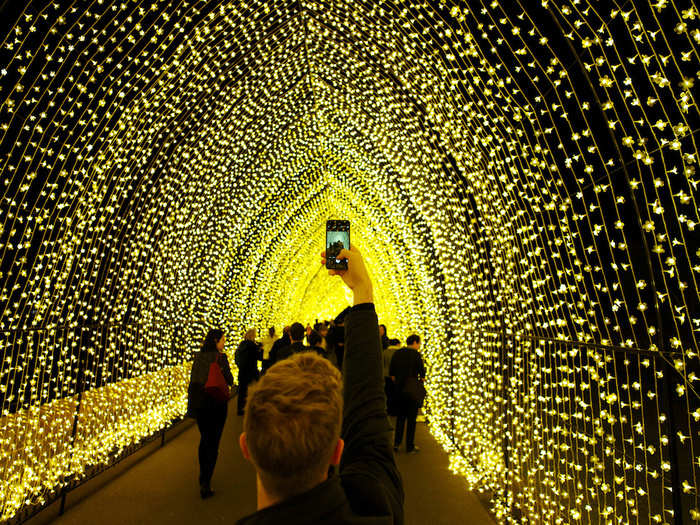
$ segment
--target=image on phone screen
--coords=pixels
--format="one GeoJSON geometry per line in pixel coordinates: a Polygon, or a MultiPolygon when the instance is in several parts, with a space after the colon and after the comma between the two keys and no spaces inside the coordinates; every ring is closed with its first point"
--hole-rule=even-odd
{"type": "Polygon", "coordinates": [[[326,237],[326,267],[330,269],[347,269],[347,260],[337,258],[337,254],[343,249],[349,249],[350,245],[350,228],[349,221],[345,220],[327,220],[326,237]]]}

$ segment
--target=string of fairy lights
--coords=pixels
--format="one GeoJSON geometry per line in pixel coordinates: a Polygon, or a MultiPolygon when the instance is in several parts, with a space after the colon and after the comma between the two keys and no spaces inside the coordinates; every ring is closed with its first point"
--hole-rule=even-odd
{"type": "Polygon", "coordinates": [[[0,521],[52,499],[67,485],[184,414],[189,361],[209,326],[224,326],[231,347],[246,328],[330,319],[350,303],[349,293],[317,265],[326,218],[347,218],[374,280],[379,316],[393,338],[417,331],[424,337],[430,430],[450,455],[451,468],[473,489],[488,493],[494,515],[502,523],[667,523],[700,521],[700,395],[698,353],[698,163],[696,83],[699,79],[700,14],[691,0],[616,1],[609,4],[580,0],[441,2],[137,0],[33,0],[5,19],[0,47],[0,521]]]}

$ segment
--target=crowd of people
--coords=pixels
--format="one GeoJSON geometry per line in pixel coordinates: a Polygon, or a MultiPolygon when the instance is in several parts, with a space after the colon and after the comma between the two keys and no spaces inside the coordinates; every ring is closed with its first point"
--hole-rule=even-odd
{"type": "MultiPolygon", "coordinates": [[[[420,352],[421,340],[417,335],[408,336],[405,346],[388,337],[386,326],[378,324],[373,302],[372,287],[359,251],[354,247],[340,253],[348,262],[348,270],[330,270],[330,275],[339,275],[353,291],[355,305],[346,309],[333,320],[305,326],[298,321],[284,327],[281,336],[272,326],[258,343],[256,329],[249,329],[235,350],[234,357],[238,372],[237,414],[244,417],[240,446],[243,456],[252,462],[258,475],[258,512],[239,523],[278,523],[290,513],[308,507],[310,515],[293,523],[335,523],[360,521],[360,515],[387,518],[376,523],[402,523],[403,491],[394,456],[399,450],[405,435],[406,451],[415,454],[419,449],[415,444],[416,419],[425,395],[423,384],[426,372],[420,352]],[[389,415],[396,416],[392,443],[388,437],[392,428],[389,415]],[[313,504],[315,499],[336,501],[336,505],[313,504]]],[[[202,499],[212,497],[211,481],[227,411],[227,401],[213,393],[234,383],[228,359],[223,351],[226,339],[222,330],[210,330],[194,360],[188,394],[188,415],[195,418],[201,434],[199,449],[199,488],[202,499]]]]}

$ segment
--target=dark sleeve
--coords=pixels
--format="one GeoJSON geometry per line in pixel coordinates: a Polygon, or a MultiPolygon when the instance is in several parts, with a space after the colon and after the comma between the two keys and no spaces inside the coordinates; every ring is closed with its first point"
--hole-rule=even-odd
{"type": "Polygon", "coordinates": [[[418,369],[418,374],[421,379],[425,379],[426,373],[426,372],[423,360],[421,355],[420,352],[417,352],[417,358],[418,366],[417,371],[418,369]]]}
{"type": "Polygon", "coordinates": [[[228,385],[233,385],[234,380],[231,372],[229,362],[226,354],[221,353],[220,362],[220,366],[222,370],[223,375],[228,385]]]}
{"type": "Polygon", "coordinates": [[[395,351],[392,356],[390,361],[389,368],[389,376],[394,377],[396,377],[396,370],[397,366],[396,362],[397,362],[396,356],[398,352],[399,351],[395,351]]]}
{"type": "Polygon", "coordinates": [[[363,478],[369,483],[378,483],[384,490],[384,494],[397,523],[402,522],[404,493],[401,478],[396,465],[392,447],[391,432],[386,407],[384,387],[381,346],[378,330],[378,320],[372,303],[354,306],[346,318],[345,332],[344,389],[344,406],[342,434],[345,444],[340,466],[341,478],[356,486],[363,478]]]}
{"type": "Polygon", "coordinates": [[[251,369],[256,368],[257,354],[257,348],[254,342],[246,340],[244,344],[244,348],[242,350],[241,367],[246,373],[250,373],[251,369]]]}

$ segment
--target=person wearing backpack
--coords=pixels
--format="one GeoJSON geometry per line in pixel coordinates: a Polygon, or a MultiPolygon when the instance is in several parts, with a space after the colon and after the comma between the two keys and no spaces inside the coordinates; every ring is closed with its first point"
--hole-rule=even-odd
{"type": "Polygon", "coordinates": [[[187,416],[195,418],[201,435],[198,452],[200,469],[199,479],[200,495],[203,499],[211,497],[214,493],[211,488],[211,481],[218,454],[218,448],[227,415],[229,393],[228,388],[234,383],[227,356],[223,351],[225,344],[225,336],[222,330],[212,328],[206,336],[200,352],[196,352],[192,366],[190,383],[188,389],[188,401],[187,416]]]}
{"type": "Polygon", "coordinates": [[[426,394],[423,382],[426,376],[426,372],[422,357],[419,351],[421,347],[421,340],[419,336],[414,334],[407,338],[407,346],[396,351],[392,356],[389,367],[389,375],[395,386],[395,403],[397,419],[394,437],[394,451],[398,452],[404,433],[404,427],[406,427],[406,449],[408,453],[417,453],[420,449],[415,444],[416,423],[418,412],[423,403],[426,394]]]}

